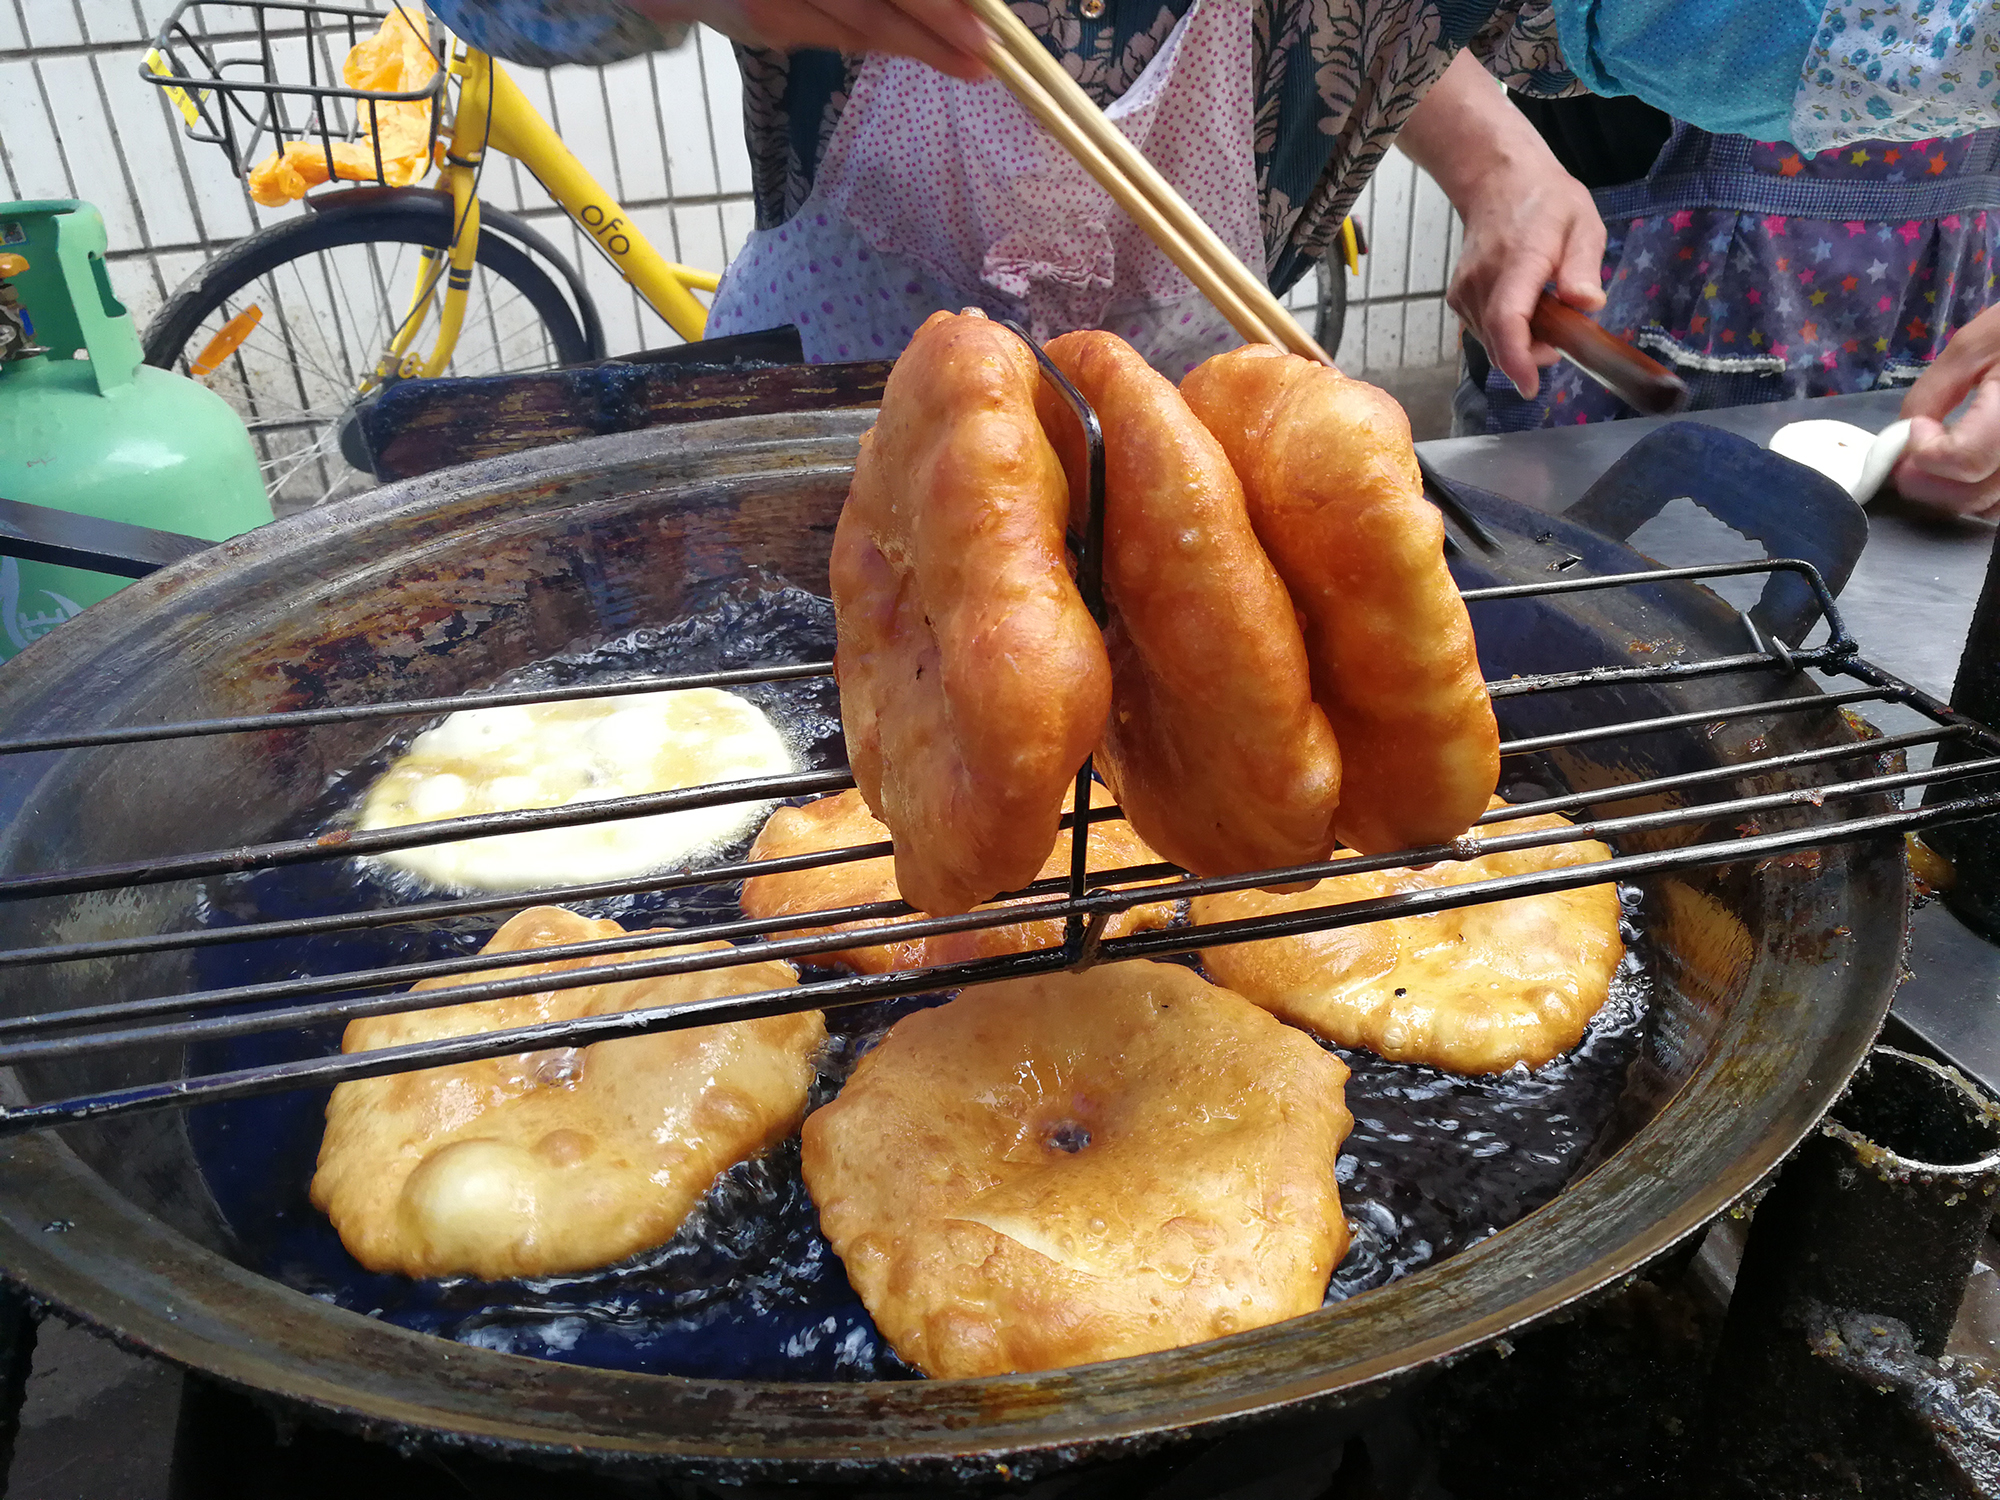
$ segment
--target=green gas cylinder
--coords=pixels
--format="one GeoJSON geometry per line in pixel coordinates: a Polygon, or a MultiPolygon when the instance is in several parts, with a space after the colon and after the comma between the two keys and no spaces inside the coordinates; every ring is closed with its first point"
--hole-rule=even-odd
{"type": "MultiPolygon", "coordinates": [[[[220,396],[182,375],[146,366],[133,321],[112,293],[105,262],[106,233],[98,210],[78,201],[0,203],[0,433],[0,498],[215,540],[229,538],[273,519],[253,445],[240,419],[220,396]]],[[[127,579],[0,557],[0,661],[52,628],[123,586],[127,579]]]]}

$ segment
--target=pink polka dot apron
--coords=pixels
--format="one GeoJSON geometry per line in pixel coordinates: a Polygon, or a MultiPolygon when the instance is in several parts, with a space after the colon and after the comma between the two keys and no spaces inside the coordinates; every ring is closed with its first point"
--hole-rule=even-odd
{"type": "MultiPolygon", "coordinates": [[[[966,84],[909,59],[871,53],[862,66],[804,205],[785,225],[753,234],[717,288],[707,328],[712,336],[795,324],[812,363],[892,357],[930,312],[974,306],[1021,323],[1042,340],[1078,328],[1108,328],[1129,340],[1154,366],[1174,379],[1209,355],[1243,342],[1222,317],[995,78],[966,84]]],[[[1252,0],[1196,0],[1141,75],[1105,112],[1247,264],[1261,271],[1265,262],[1253,159],[1252,0]]]]}

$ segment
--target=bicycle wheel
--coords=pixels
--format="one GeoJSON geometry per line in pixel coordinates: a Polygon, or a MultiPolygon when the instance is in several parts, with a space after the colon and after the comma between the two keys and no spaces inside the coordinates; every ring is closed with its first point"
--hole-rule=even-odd
{"type": "MultiPolygon", "coordinates": [[[[323,209],[273,226],[241,240],[184,282],[149,325],[143,338],[146,363],[186,374],[231,320],[255,311],[248,336],[217,367],[198,375],[238,411],[253,435],[274,507],[283,515],[372,487],[375,478],[343,454],[342,436],[360,389],[405,317],[420,269],[422,248],[448,246],[452,227],[449,201],[425,194],[323,209]]],[[[554,280],[519,246],[490,230],[480,236],[463,327],[447,375],[464,376],[546,369],[602,357],[554,280]]],[[[434,345],[438,298],[433,300],[411,348],[424,351],[434,345]]]]}
{"type": "Polygon", "coordinates": [[[1347,310],[1347,273],[1344,263],[1339,260],[1339,246],[1337,242],[1317,264],[1316,273],[1318,293],[1314,337],[1323,349],[1336,356],[1344,330],[1347,310]]]}

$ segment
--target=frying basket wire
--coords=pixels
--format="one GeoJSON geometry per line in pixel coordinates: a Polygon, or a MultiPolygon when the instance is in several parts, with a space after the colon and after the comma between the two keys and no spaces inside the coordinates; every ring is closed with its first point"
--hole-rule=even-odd
{"type": "Polygon", "coordinates": [[[365,140],[372,145],[373,178],[342,178],[394,187],[380,148],[380,105],[419,103],[429,108],[425,159],[434,159],[444,111],[447,52],[445,32],[418,7],[392,5],[424,23],[435,68],[426,87],[406,92],[349,88],[342,69],[350,49],[376,32],[388,11],[290,0],[181,0],[162,25],[140,67],[140,77],[164,91],[181,116],[189,140],[221,147],[239,178],[267,155],[297,141],[317,144],[329,183],[337,178],[334,145],[365,140]]]}
{"type": "MultiPolygon", "coordinates": [[[[377,1015],[781,959],[807,965],[856,948],[1059,918],[1062,942],[963,962],[880,974],[804,977],[797,986],[129,1085],[0,1108],[0,1136],[37,1128],[810,1009],[834,1008],[1018,977],[1372,922],[1700,867],[1778,861],[1836,844],[1893,837],[2000,812],[2000,735],[1861,658],[1824,578],[1804,560],[1772,559],[1543,580],[1461,591],[1475,613],[1485,604],[1763,574],[1790,573],[1813,592],[1828,629],[1821,644],[1791,648],[1743,615],[1744,651],[1513,677],[1487,684],[1496,701],[1557,693],[1579,706],[1572,728],[1501,742],[1507,759],[1653,735],[1671,735],[1858,706],[1896,706],[1920,717],[1923,728],[1775,753],[1753,747],[1752,758],[1494,808],[1465,836],[1446,844],[1223,877],[1194,878],[1168,864],[1088,871],[1083,824],[1121,818],[1118,808],[1090,806],[1091,763],[1078,772],[1069,871],[960,916],[927,916],[897,901],[647,931],[517,953],[469,955],[180,993],[118,996],[96,1004],[0,1016],[0,1067],[297,1030],[377,1015]],[[1650,840],[1652,846],[1589,865],[1546,869],[1250,918],[1104,936],[1110,918],[1137,905],[1585,841],[1650,840]],[[1628,686],[1767,674],[1781,685],[1744,703],[1635,718],[1592,714],[1591,702],[1628,686]],[[563,973],[492,978],[490,972],[566,959],[599,960],[563,973]],[[1575,819],[1570,827],[1508,831],[1508,824],[1552,812],[1575,819]],[[722,952],[659,952],[709,940],[733,945],[722,952]],[[1938,758],[1928,769],[1908,769],[1907,752],[1931,749],[1938,758]],[[1932,787],[1921,806],[1902,805],[1901,793],[1932,787]],[[412,1003],[410,984],[449,980],[412,1003]],[[1652,811],[1612,812],[1634,801],[1653,801],[1652,811]],[[1804,674],[1810,669],[1832,680],[1824,691],[1804,674]],[[1706,829],[1684,843],[1659,835],[1706,829]]],[[[470,838],[839,791],[855,785],[848,770],[829,768],[601,801],[166,855],[145,861],[0,875],[0,927],[9,902],[131,888],[331,859],[343,860],[470,838]]],[[[493,915],[539,905],[707,887],[889,855],[884,842],[763,860],[732,862],[587,885],[434,899],[394,907],[0,949],[0,969],[32,968],[493,915]]],[[[664,690],[773,683],[831,676],[830,661],[577,684],[0,739],[0,753],[99,752],[175,738],[278,732],[372,720],[433,718],[444,712],[664,690]]],[[[1084,529],[1071,540],[1082,598],[1102,623],[1103,446],[1090,406],[1036,348],[1044,375],[1078,414],[1090,462],[1084,529]]]]}

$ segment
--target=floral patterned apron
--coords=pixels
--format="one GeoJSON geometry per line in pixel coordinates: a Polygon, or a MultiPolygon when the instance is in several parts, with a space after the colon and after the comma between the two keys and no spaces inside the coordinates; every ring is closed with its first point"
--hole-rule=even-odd
{"type": "MultiPolygon", "coordinates": [[[[782,226],[754,233],[721,281],[708,321],[711,336],[796,324],[809,362],[893,357],[930,312],[971,306],[1020,322],[1040,340],[1077,328],[1106,327],[1130,340],[1153,365],[1175,379],[1208,355],[1242,342],[1227,323],[996,79],[962,83],[912,60],[876,54],[866,58],[802,208],[782,226]]],[[[1196,0],[1134,84],[1105,112],[1245,262],[1261,272],[1265,258],[1253,156],[1252,0],[1196,0]]]]}

